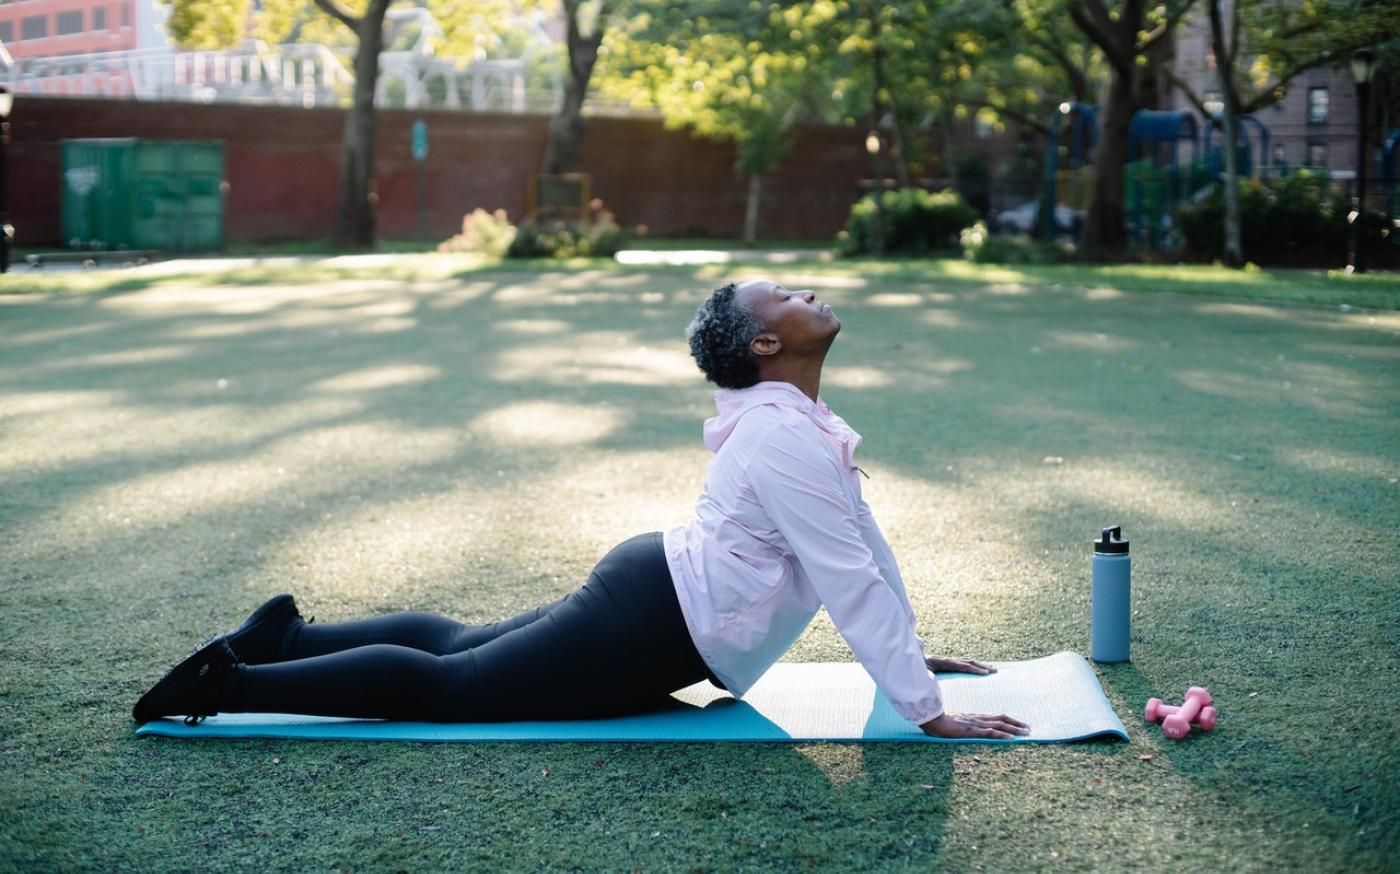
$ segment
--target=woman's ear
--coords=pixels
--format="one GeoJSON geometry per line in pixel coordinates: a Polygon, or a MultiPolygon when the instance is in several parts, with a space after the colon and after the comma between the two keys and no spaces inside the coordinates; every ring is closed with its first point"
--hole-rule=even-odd
{"type": "Polygon", "coordinates": [[[770,332],[763,332],[751,342],[749,347],[752,354],[756,356],[767,357],[777,354],[783,347],[777,335],[770,332]]]}

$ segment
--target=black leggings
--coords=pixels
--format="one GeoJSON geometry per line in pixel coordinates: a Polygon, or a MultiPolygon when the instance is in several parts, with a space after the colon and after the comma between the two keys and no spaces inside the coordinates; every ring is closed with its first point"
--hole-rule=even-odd
{"type": "Polygon", "coordinates": [[[237,668],[221,709],[227,712],[265,712],[443,722],[475,722],[596,718],[640,712],[666,706],[671,691],[713,677],[696,651],[682,615],[665,558],[660,532],[636,536],[614,548],[598,563],[582,588],[555,602],[496,624],[472,627],[428,613],[401,613],[348,623],[303,625],[288,649],[288,661],[237,668]]]}

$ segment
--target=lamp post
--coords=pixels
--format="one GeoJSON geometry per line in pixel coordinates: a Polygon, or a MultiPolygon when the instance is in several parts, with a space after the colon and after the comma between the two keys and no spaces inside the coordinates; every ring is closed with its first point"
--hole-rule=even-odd
{"type": "Polygon", "coordinates": [[[8,204],[8,187],[7,154],[10,134],[9,117],[13,104],[13,95],[5,86],[0,86],[0,273],[7,272],[10,263],[14,229],[9,221],[8,204]]]}
{"type": "Polygon", "coordinates": [[[1366,178],[1368,123],[1368,112],[1370,84],[1375,68],[1375,54],[1369,49],[1360,49],[1353,54],[1351,66],[1356,88],[1359,118],[1359,131],[1357,161],[1357,189],[1356,209],[1353,215],[1353,241],[1351,262],[1348,267],[1348,273],[1362,273],[1366,272],[1365,255],[1366,178]]]}
{"type": "Polygon", "coordinates": [[[874,247],[876,256],[884,256],[885,248],[883,228],[883,216],[882,195],[884,191],[884,168],[883,163],[880,159],[882,142],[879,132],[873,129],[866,137],[865,146],[867,153],[871,156],[876,177],[872,196],[875,206],[874,247]]]}

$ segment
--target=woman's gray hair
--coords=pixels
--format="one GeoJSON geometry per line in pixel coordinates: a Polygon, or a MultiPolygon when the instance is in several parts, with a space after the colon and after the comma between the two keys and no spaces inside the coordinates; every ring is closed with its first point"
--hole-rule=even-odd
{"type": "Polygon", "coordinates": [[[750,343],[764,330],[752,307],[736,300],[736,285],[731,283],[715,289],[698,309],[686,332],[692,356],[708,380],[721,388],[740,389],[755,385],[759,380],[758,370],[749,348],[750,343]]]}

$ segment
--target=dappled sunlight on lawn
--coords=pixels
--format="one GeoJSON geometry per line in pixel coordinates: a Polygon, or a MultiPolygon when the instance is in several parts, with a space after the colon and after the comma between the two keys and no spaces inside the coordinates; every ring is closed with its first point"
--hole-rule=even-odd
{"type": "Polygon", "coordinates": [[[956,329],[964,327],[966,323],[966,317],[954,310],[926,308],[919,315],[919,319],[922,323],[936,328],[947,329],[956,329]]]}
{"type": "Polygon", "coordinates": [[[473,431],[506,446],[562,446],[595,443],[611,435],[626,425],[628,416],[612,407],[595,403],[586,405],[541,401],[527,401],[506,405],[479,416],[470,426],[473,431]]]}
{"type": "MultiPolygon", "coordinates": [[[[1272,447],[1271,454],[1285,465],[1322,474],[1345,474],[1360,478],[1366,478],[1394,485],[1400,482],[1400,453],[1387,457],[1350,452],[1327,446],[1295,446],[1272,447]]],[[[1400,491],[1396,491],[1394,500],[1400,500],[1400,491]]]]}
{"type": "Polygon", "coordinates": [[[357,370],[347,371],[311,384],[307,387],[308,391],[341,392],[372,391],[425,382],[442,378],[444,373],[441,367],[419,364],[402,364],[398,365],[383,365],[357,370]]]}
{"type": "Polygon", "coordinates": [[[24,366],[24,371],[28,373],[78,371],[96,368],[106,368],[161,363],[190,356],[198,348],[192,345],[171,344],[160,346],[150,346],[107,352],[97,352],[90,354],[50,360],[36,360],[24,366]]]}
{"type": "Polygon", "coordinates": [[[1085,289],[1082,294],[1084,299],[1090,301],[1103,301],[1116,300],[1123,297],[1124,293],[1117,289],[1109,287],[1095,287],[1093,288],[1085,289]]]}
{"type": "Polygon", "coordinates": [[[1032,289],[1030,286],[1020,283],[995,283],[987,285],[982,292],[988,295],[1000,297],[1015,296],[1021,296],[1031,293],[1032,289]]]}
{"type": "Polygon", "coordinates": [[[794,747],[796,754],[811,763],[825,778],[832,788],[839,789],[855,781],[870,777],[865,768],[865,750],[861,744],[829,744],[804,744],[794,747]]]}
{"type": "MultiPolygon", "coordinates": [[[[1345,836],[1313,845],[1348,863],[1379,846],[1392,789],[1381,784],[1395,738],[1364,714],[1389,695],[1400,465],[1394,447],[1400,314],[1232,303],[1145,292],[1156,274],[1080,267],[1005,269],[949,260],[898,264],[796,265],[774,277],[838,305],[846,325],[825,370],[824,398],[862,434],[860,486],[896,553],[928,652],[1003,661],[1089,648],[1090,542],[1101,527],[1120,523],[1133,546],[1133,663],[1095,667],[1131,736],[1129,743],[1005,749],[826,744],[580,751],[574,746],[355,749],[306,746],[238,758],[191,745],[132,742],[125,707],[187,647],[281,591],[322,623],[411,608],[480,623],[503,619],[576,590],[600,557],[621,540],[689,522],[711,457],[700,437],[714,404],[682,338],[697,303],[728,274],[715,269],[633,272],[493,267],[445,280],[234,278],[204,287],[186,277],[147,289],[31,296],[5,305],[0,378],[0,606],[13,620],[5,648],[15,802],[50,818],[83,809],[109,830],[168,820],[164,799],[235,781],[255,795],[313,783],[328,798],[361,792],[367,773],[431,788],[442,775],[471,818],[505,775],[526,775],[505,791],[544,833],[564,809],[537,805],[543,787],[567,780],[602,810],[623,787],[645,801],[656,783],[674,806],[725,819],[754,847],[792,817],[841,820],[882,847],[884,822],[905,847],[911,810],[921,831],[963,854],[928,858],[971,869],[1013,829],[1041,854],[1013,860],[1026,867],[1103,865],[1062,853],[1064,835],[1090,833],[1089,844],[1168,847],[1182,834],[1263,847],[1275,826],[1345,836]],[[1139,719],[1146,696],[1177,697],[1190,683],[1207,684],[1222,703],[1220,731],[1172,746],[1139,719]],[[84,793],[141,774],[115,808],[83,807],[84,793]],[[769,805],[748,821],[745,801],[769,805]]],[[[791,662],[854,659],[824,611],[784,657],[791,662]]],[[[1215,272],[1168,269],[1161,281],[1212,283],[1215,272]]]]}
{"type": "Polygon", "coordinates": [[[559,319],[535,318],[537,319],[509,319],[496,322],[496,330],[508,333],[527,335],[557,334],[566,332],[572,327],[570,323],[559,319]]]}
{"type": "MultiPolygon", "coordinates": [[[[180,524],[199,524],[202,519],[219,516],[231,517],[241,512],[293,512],[307,509],[307,498],[338,491],[352,473],[359,476],[372,472],[387,476],[451,457],[460,447],[462,436],[451,429],[407,429],[388,423],[365,422],[330,425],[301,430],[267,441],[259,453],[248,458],[235,451],[222,458],[173,465],[146,472],[133,471],[118,482],[92,487],[82,498],[57,508],[60,513],[79,524],[80,535],[70,538],[69,548],[88,543],[95,548],[106,536],[141,538],[180,524]]],[[[191,448],[191,443],[166,439],[166,447],[173,452],[191,448]]],[[[237,436],[252,443],[257,434],[243,429],[237,436]]],[[[188,431],[183,431],[185,442],[191,439],[188,431]]],[[[231,523],[232,530],[247,526],[231,523]]]]}
{"type": "Polygon", "coordinates": [[[1181,370],[1173,375],[1182,386],[1202,393],[1256,404],[1261,402],[1308,407],[1327,415],[1360,418],[1373,418],[1383,414],[1370,403],[1363,388],[1346,379],[1336,379],[1324,369],[1316,367],[1297,368],[1294,373],[1272,374],[1267,377],[1238,373],[1225,373],[1215,370],[1181,370]]]}
{"type": "Polygon", "coordinates": [[[1099,352],[1121,353],[1141,346],[1139,341],[1097,332],[1058,330],[1046,331],[1045,336],[1048,342],[1069,347],[1099,352]]]}
{"type": "Polygon", "coordinates": [[[582,585],[591,566],[614,545],[634,535],[684,523],[690,515],[706,453],[694,450],[617,452],[581,449],[558,440],[539,447],[537,463],[528,471],[463,469],[460,475],[425,493],[389,497],[367,488],[280,541],[265,564],[271,568],[296,566],[298,587],[308,598],[332,605],[420,605],[479,622],[494,621],[555,598],[582,585]]]}
{"type": "Polygon", "coordinates": [[[610,383],[623,385],[654,386],[695,384],[698,372],[681,339],[662,347],[639,344],[632,333],[620,331],[588,331],[568,334],[551,343],[507,346],[500,352],[497,365],[491,374],[494,379],[506,382],[543,382],[561,385],[610,383]]]}
{"type": "Polygon", "coordinates": [[[886,387],[893,384],[895,378],[886,370],[872,367],[858,366],[829,366],[824,368],[822,376],[823,384],[848,389],[856,389],[876,387],[886,387]]]}

